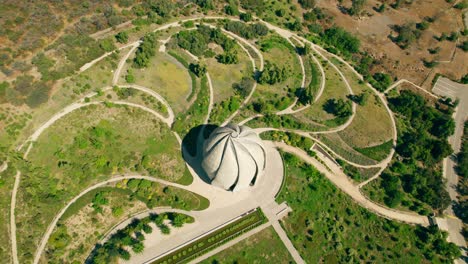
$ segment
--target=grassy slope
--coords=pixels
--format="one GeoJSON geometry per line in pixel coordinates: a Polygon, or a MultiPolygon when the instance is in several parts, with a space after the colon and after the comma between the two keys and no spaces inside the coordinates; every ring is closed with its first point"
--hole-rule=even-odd
{"type": "Polygon", "coordinates": [[[147,155],[147,166],[152,167],[154,176],[176,181],[184,175],[185,166],[179,154],[179,147],[176,140],[167,128],[150,114],[133,108],[109,108],[99,105],[78,110],[58,121],[38,139],[37,146],[33,148],[29,156],[31,163],[30,168],[37,166],[44,169],[36,168],[28,170],[22,169],[23,175],[21,184],[18,194],[17,218],[18,224],[18,241],[20,260],[22,262],[29,258],[45,228],[54,216],[64,204],[86,187],[109,178],[109,174],[119,174],[129,172],[135,166],[141,167],[140,163],[142,155],[147,155]],[[80,135],[87,135],[92,127],[99,124],[112,134],[112,140],[108,142],[104,140],[102,146],[98,149],[90,147],[80,150],[75,149],[74,138],[80,135]],[[100,162],[110,162],[103,171],[95,170],[100,162]],[[35,221],[34,229],[26,228],[29,221],[35,221]],[[64,160],[68,162],[65,166],[58,167],[58,162],[64,160]],[[102,123],[103,118],[108,121],[102,123]]]}
{"type": "MultiPolygon", "coordinates": [[[[157,200],[156,207],[160,207],[169,206],[173,208],[178,208],[186,210],[199,210],[206,206],[206,199],[195,194],[173,187],[169,187],[165,190],[163,185],[156,183],[151,183],[151,187],[143,192],[132,192],[126,185],[127,181],[117,183],[117,188],[111,186],[100,188],[90,192],[77,201],[75,206],[71,207],[57,225],[63,225],[67,227],[67,232],[71,239],[58,239],[52,243],[55,246],[65,245],[52,251],[50,240],[46,250],[48,253],[45,259],[48,262],[57,262],[61,261],[67,263],[77,260],[84,261],[93,247],[102,237],[107,232],[115,225],[137,213],[149,209],[141,200],[149,197],[142,197],[142,195],[148,195],[157,200]],[[97,212],[91,207],[94,196],[99,192],[104,192],[108,203],[105,205],[101,205],[102,213],[97,212]],[[123,214],[117,214],[113,213],[113,208],[121,208],[123,214]]],[[[51,237],[58,237],[62,231],[56,228],[51,237]]]]}
{"type": "MultiPolygon", "coordinates": [[[[131,69],[135,77],[135,83],[139,85],[153,89],[166,99],[173,108],[175,112],[179,112],[183,110],[185,106],[187,96],[190,94],[192,81],[186,68],[169,55],[165,53],[162,53],[157,51],[154,57],[150,58],[150,65],[146,68],[141,69],[129,68],[132,62],[127,64],[122,71],[122,77],[125,77],[127,73],[126,69],[131,69]]],[[[126,81],[121,77],[120,83],[126,83],[126,81]]]]}
{"type": "Polygon", "coordinates": [[[239,83],[244,76],[252,76],[252,68],[251,63],[248,57],[244,51],[236,44],[235,49],[238,55],[239,62],[236,64],[224,64],[217,62],[217,58],[209,58],[205,60],[206,65],[212,81],[213,86],[214,98],[214,103],[218,103],[228,98],[234,94],[234,90],[231,86],[235,83],[239,83]]]}
{"type": "Polygon", "coordinates": [[[294,158],[292,159],[286,157],[286,167],[287,175],[285,186],[278,197],[279,201],[287,201],[293,210],[288,217],[284,219],[282,223],[290,238],[304,259],[311,263],[323,262],[328,263],[335,263],[351,259],[361,262],[367,260],[377,263],[381,263],[390,260],[395,263],[417,263],[426,262],[420,250],[416,248],[415,227],[380,218],[357,205],[347,196],[338,190],[312,167],[306,165],[294,158]]]}
{"type": "Polygon", "coordinates": [[[336,126],[343,122],[343,120],[338,120],[335,116],[331,114],[326,112],[323,108],[325,104],[328,100],[333,98],[338,99],[346,99],[346,95],[349,93],[346,87],[344,82],[341,77],[338,73],[330,64],[323,60],[320,56],[316,55],[316,57],[321,63],[325,73],[325,87],[323,92],[320,98],[307,109],[294,115],[299,119],[304,121],[302,122],[306,122],[309,120],[324,124],[330,127],[336,126]]]}

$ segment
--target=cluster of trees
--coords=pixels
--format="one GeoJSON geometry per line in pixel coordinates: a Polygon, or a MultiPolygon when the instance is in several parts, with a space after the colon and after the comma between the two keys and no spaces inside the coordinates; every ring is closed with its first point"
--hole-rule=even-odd
{"type": "Polygon", "coordinates": [[[324,105],[323,107],[325,111],[334,115],[338,117],[345,118],[352,115],[352,105],[350,101],[341,99],[329,99],[324,105]]]}
{"type": "Polygon", "coordinates": [[[269,84],[271,85],[285,81],[289,76],[290,70],[285,66],[281,67],[267,60],[265,63],[263,71],[259,74],[258,78],[258,82],[261,84],[269,84]]]}
{"type": "Polygon", "coordinates": [[[247,77],[243,77],[239,83],[233,83],[232,86],[233,88],[236,92],[238,94],[242,97],[246,97],[249,95],[253,88],[255,81],[251,78],[247,77]]]}
{"type": "Polygon", "coordinates": [[[444,158],[452,153],[452,149],[447,140],[447,137],[453,134],[455,126],[454,122],[449,112],[443,112],[427,105],[423,97],[410,91],[402,91],[398,97],[388,99],[391,109],[399,115],[404,121],[407,127],[403,129],[402,135],[398,140],[396,151],[404,160],[401,162],[394,163],[390,169],[393,174],[400,177],[402,187],[404,191],[419,200],[430,205],[433,209],[443,209],[447,207],[450,202],[450,199],[444,185],[440,169],[440,162],[444,158]]]}
{"type": "Polygon", "coordinates": [[[385,194],[384,201],[386,205],[392,208],[393,208],[399,205],[402,201],[404,197],[403,193],[401,191],[401,182],[399,177],[391,174],[389,173],[383,173],[381,176],[381,183],[380,187],[384,190],[385,194]]]}
{"type": "Polygon", "coordinates": [[[177,45],[182,48],[187,50],[197,56],[208,55],[208,43],[212,42],[220,45],[223,49],[224,53],[218,56],[217,58],[219,62],[227,64],[233,64],[238,62],[237,54],[234,49],[235,47],[235,41],[225,36],[219,28],[214,29],[209,27],[205,25],[199,25],[197,30],[187,31],[183,31],[179,32],[176,36],[177,45]]]}
{"type": "Polygon", "coordinates": [[[164,223],[168,219],[173,227],[181,227],[186,223],[191,223],[195,220],[192,217],[175,213],[166,213],[161,215],[154,214],[142,219],[134,219],[128,226],[123,229],[119,230],[114,234],[103,244],[97,244],[87,260],[88,263],[102,264],[116,262],[118,258],[125,260],[129,260],[131,256],[130,252],[125,248],[131,248],[134,253],[141,253],[144,249],[143,241],[146,239],[144,234],[148,234],[152,233],[153,229],[149,224],[152,222],[159,228],[162,234],[170,234],[170,229],[168,225],[164,223]]]}
{"type": "Polygon", "coordinates": [[[366,0],[352,0],[352,6],[349,8],[347,10],[348,13],[353,16],[358,15],[362,12],[363,9],[365,4],[366,4],[366,0]]]}
{"type": "Polygon", "coordinates": [[[368,100],[369,94],[368,92],[363,92],[357,95],[349,95],[348,98],[354,102],[362,106],[366,105],[368,100]]]}
{"type": "Polygon", "coordinates": [[[237,64],[239,61],[236,51],[227,51],[229,52],[224,52],[224,53],[219,55],[216,57],[218,62],[225,64],[237,64]]]}
{"type": "Polygon", "coordinates": [[[207,71],[206,65],[200,64],[196,64],[190,63],[189,66],[189,70],[193,73],[198,77],[201,78],[205,76],[207,71]]]}
{"type": "Polygon", "coordinates": [[[135,53],[135,56],[133,62],[133,66],[137,68],[143,68],[147,67],[151,58],[155,55],[157,44],[157,34],[155,33],[150,33],[148,34],[142,38],[142,42],[135,53]]]}
{"type": "Polygon", "coordinates": [[[101,191],[97,193],[96,193],[92,201],[92,207],[97,213],[101,213],[103,212],[102,205],[107,205],[109,201],[106,197],[107,191],[101,191]]]}
{"type": "Polygon", "coordinates": [[[128,33],[124,31],[122,31],[115,35],[115,38],[117,42],[122,43],[127,43],[129,38],[128,33]]]}
{"type": "Polygon", "coordinates": [[[342,28],[338,27],[332,27],[327,29],[322,33],[320,34],[323,41],[327,44],[332,46],[342,53],[346,55],[359,52],[360,44],[359,39],[348,32],[342,28]]]}
{"type": "Polygon", "coordinates": [[[312,139],[298,135],[298,134],[294,133],[278,131],[272,131],[261,135],[262,139],[271,140],[279,142],[282,141],[287,144],[296,147],[300,148],[307,152],[309,155],[314,157],[317,154],[312,150],[311,149],[314,143],[312,139]]]}
{"type": "Polygon", "coordinates": [[[231,113],[235,111],[240,108],[241,102],[241,97],[238,95],[234,95],[218,103],[216,103],[213,108],[212,112],[210,116],[210,123],[222,123],[229,115],[231,113]]]}
{"type": "Polygon", "coordinates": [[[266,26],[262,23],[258,23],[248,24],[238,21],[227,21],[224,26],[225,29],[234,33],[244,38],[249,39],[257,38],[263,36],[267,35],[269,31],[267,26],[266,26]]]}
{"type": "Polygon", "coordinates": [[[401,25],[394,25],[394,30],[399,34],[395,37],[391,37],[391,40],[397,44],[400,48],[405,49],[407,48],[418,39],[420,38],[421,34],[421,30],[417,28],[415,23],[412,22],[401,25]]]}
{"type": "MultiPolygon", "coordinates": [[[[468,223],[468,122],[465,122],[464,132],[462,144],[460,152],[457,155],[457,172],[460,177],[457,188],[459,195],[458,203],[455,207],[455,212],[460,219],[466,224],[468,223]]],[[[468,237],[468,231],[465,227],[464,237],[468,237]]]]}
{"type": "Polygon", "coordinates": [[[433,260],[433,262],[450,263],[461,256],[461,252],[457,245],[453,243],[447,241],[448,233],[444,231],[439,230],[438,225],[432,225],[428,227],[417,226],[416,235],[419,243],[415,244],[418,248],[423,250],[424,256],[429,260],[433,260]]]}
{"type": "Polygon", "coordinates": [[[378,72],[371,76],[373,77],[368,79],[369,81],[372,85],[374,87],[378,90],[382,92],[386,90],[392,83],[392,77],[388,74],[380,72],[378,72]]]}

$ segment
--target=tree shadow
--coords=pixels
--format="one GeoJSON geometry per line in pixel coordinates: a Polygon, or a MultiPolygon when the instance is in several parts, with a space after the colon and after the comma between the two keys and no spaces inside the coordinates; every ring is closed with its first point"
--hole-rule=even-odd
{"type": "Polygon", "coordinates": [[[207,124],[205,125],[200,125],[193,128],[189,131],[183,139],[181,148],[182,156],[187,164],[189,165],[202,180],[207,183],[211,183],[211,179],[207,175],[201,165],[203,158],[203,147],[206,141],[214,130],[218,127],[217,125],[207,124]]]}

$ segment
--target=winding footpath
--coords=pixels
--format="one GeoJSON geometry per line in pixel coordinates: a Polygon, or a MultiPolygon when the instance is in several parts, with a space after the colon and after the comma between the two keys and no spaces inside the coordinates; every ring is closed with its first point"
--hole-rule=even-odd
{"type": "Polygon", "coordinates": [[[427,227],[429,224],[428,218],[414,213],[397,211],[379,205],[367,199],[359,190],[359,188],[353,185],[348,178],[336,164],[324,156],[320,157],[320,154],[317,154],[326,165],[319,162],[319,161],[311,157],[304,151],[290,146],[284,143],[279,142],[275,142],[275,145],[281,149],[297,156],[306,162],[313,166],[323,174],[336,186],[351,197],[352,199],[363,207],[388,219],[392,219],[412,224],[419,224],[427,227]]]}
{"type": "MultiPolygon", "coordinates": [[[[381,162],[371,165],[365,165],[354,163],[344,159],[310,134],[335,133],[343,130],[351,124],[356,113],[356,105],[353,101],[352,108],[352,114],[345,124],[330,130],[313,132],[314,131],[282,130],[295,133],[310,138],[334,155],[354,166],[362,168],[382,168],[375,176],[357,186],[353,184],[338,166],[328,158],[319,153],[317,154],[324,164],[309,156],[304,151],[279,142],[273,142],[274,146],[297,156],[315,167],[329,179],[333,184],[346,193],[355,201],[363,207],[384,217],[412,224],[419,224],[425,226],[429,224],[427,217],[422,216],[408,212],[403,212],[387,208],[367,199],[360,191],[361,187],[378,177],[392,159],[394,150],[381,162]]],[[[194,182],[187,186],[182,185],[147,176],[137,175],[122,175],[96,184],[85,189],[66,204],[53,219],[42,238],[34,256],[34,264],[38,264],[50,237],[59,220],[68,208],[81,197],[90,191],[105,185],[126,179],[143,179],[171,186],[199,194],[210,200],[210,210],[222,210],[215,213],[220,215],[223,210],[227,213],[236,208],[239,212],[254,205],[249,204],[250,200],[245,201],[215,189],[210,188],[198,178],[194,176],[194,182]],[[235,206],[239,203],[239,209],[235,206]],[[226,204],[232,206],[227,208],[226,204]]],[[[167,117],[143,105],[122,101],[114,101],[111,103],[139,108],[152,114],[170,127],[174,121],[175,117],[173,110],[164,98],[149,88],[133,84],[118,86],[122,88],[136,89],[151,95],[161,102],[167,108],[167,117]]],[[[85,103],[83,98],[60,111],[39,127],[34,132],[17,150],[21,150],[24,144],[30,143],[24,154],[25,159],[28,155],[29,151],[42,133],[59,119],[77,109],[90,105],[104,103],[104,101],[97,101],[85,103]]],[[[311,44],[313,50],[331,65],[339,74],[343,80],[349,93],[353,94],[352,88],[343,73],[326,57],[319,50],[325,51],[317,45],[286,30],[262,21],[269,29],[274,31],[292,43],[289,38],[295,38],[298,42],[311,44]]],[[[257,48],[248,41],[232,33],[222,29],[224,33],[235,39],[251,60],[254,71],[263,70],[264,64],[263,56],[257,48]],[[246,47],[255,52],[260,62],[258,68],[253,57],[246,47]]],[[[18,264],[15,212],[17,191],[20,183],[21,173],[18,171],[15,177],[10,209],[10,222],[13,262],[18,264]]],[[[276,218],[271,224],[295,259],[296,263],[304,263],[276,218]]],[[[112,84],[117,85],[126,61],[140,44],[142,42],[138,41],[119,48],[119,50],[131,47],[130,51],[121,59],[113,75],[112,84]]],[[[379,96],[390,115],[392,123],[394,146],[396,143],[397,133],[394,117],[388,106],[384,95],[367,84],[379,96]]],[[[313,60],[318,66],[322,77],[319,91],[315,97],[314,103],[320,98],[325,88],[325,73],[322,66],[316,57],[312,55],[313,60]]],[[[207,115],[204,122],[208,123],[213,106],[213,87],[209,73],[206,74],[210,95],[207,115]]],[[[250,100],[254,93],[257,83],[242,104],[224,123],[230,122],[250,100]]],[[[162,30],[177,26],[186,21],[200,20],[202,16],[169,23],[160,27],[154,31],[162,30]]],[[[80,72],[87,70],[93,65],[113,53],[110,52],[80,67],[80,72]]],[[[276,114],[289,114],[304,110],[308,105],[296,110],[291,109],[297,103],[297,99],[292,106],[276,114]]],[[[305,87],[305,69],[302,58],[297,54],[301,65],[302,75],[302,87],[305,87]]],[[[331,54],[344,63],[362,79],[352,66],[338,56],[331,54]]],[[[258,203],[265,207],[264,197],[263,193],[258,195],[258,203]]],[[[255,130],[260,133],[272,130],[280,130],[273,128],[260,128],[255,130]]],[[[226,19],[226,17],[218,16],[206,16],[205,19],[226,19]]],[[[258,114],[241,122],[242,124],[262,115],[258,114]]],[[[191,211],[187,213],[196,214],[203,219],[204,213],[191,211]]],[[[397,85],[406,80],[401,80],[389,88],[386,92],[397,85]]],[[[94,97],[97,93],[90,93],[85,97],[94,97]]],[[[175,133],[179,143],[181,143],[180,137],[175,133]]],[[[113,88],[105,87],[105,91],[113,88]]],[[[196,175],[190,168],[192,175],[196,175]]],[[[117,225],[113,230],[121,226],[117,225]]],[[[177,209],[167,209],[173,211],[177,209]]]]}
{"type": "Polygon", "coordinates": [[[21,172],[17,170],[15,177],[14,188],[13,186],[10,208],[10,222],[11,242],[12,256],[13,262],[14,264],[18,264],[19,263],[18,259],[17,248],[16,225],[16,221],[15,214],[17,192],[19,187],[21,172]]]}

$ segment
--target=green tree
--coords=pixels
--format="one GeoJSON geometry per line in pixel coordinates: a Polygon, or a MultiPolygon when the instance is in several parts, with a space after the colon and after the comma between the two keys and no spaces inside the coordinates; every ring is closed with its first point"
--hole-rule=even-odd
{"type": "Polygon", "coordinates": [[[266,83],[271,85],[285,81],[288,77],[289,71],[286,67],[279,67],[278,65],[274,64],[267,60],[268,61],[265,61],[264,69],[260,74],[258,80],[259,83],[264,84],[266,83]]]}
{"type": "Polygon", "coordinates": [[[240,19],[243,21],[247,22],[252,21],[252,14],[247,12],[248,13],[240,13],[240,19]]]}
{"type": "Polygon", "coordinates": [[[115,38],[117,42],[122,43],[127,43],[128,41],[128,37],[129,39],[128,33],[124,31],[122,31],[115,35],[115,38]]]}
{"type": "Polygon", "coordinates": [[[348,9],[348,12],[352,15],[359,15],[363,9],[364,5],[366,4],[366,0],[352,0],[352,4],[351,8],[348,9]]]}
{"type": "Polygon", "coordinates": [[[316,4],[315,0],[299,0],[299,4],[305,9],[309,9],[314,8],[316,4]]]}
{"type": "Polygon", "coordinates": [[[224,52],[224,53],[217,56],[217,61],[223,64],[236,64],[239,62],[237,54],[237,52],[233,51],[235,52],[224,52]]]}
{"type": "Polygon", "coordinates": [[[206,75],[207,69],[205,65],[198,64],[194,64],[192,62],[189,66],[190,71],[192,71],[196,76],[200,78],[206,75]]]}
{"type": "Polygon", "coordinates": [[[345,101],[342,99],[329,99],[324,106],[324,110],[328,112],[333,114],[338,117],[347,117],[351,115],[352,115],[352,106],[350,102],[349,101],[345,101]]]}

